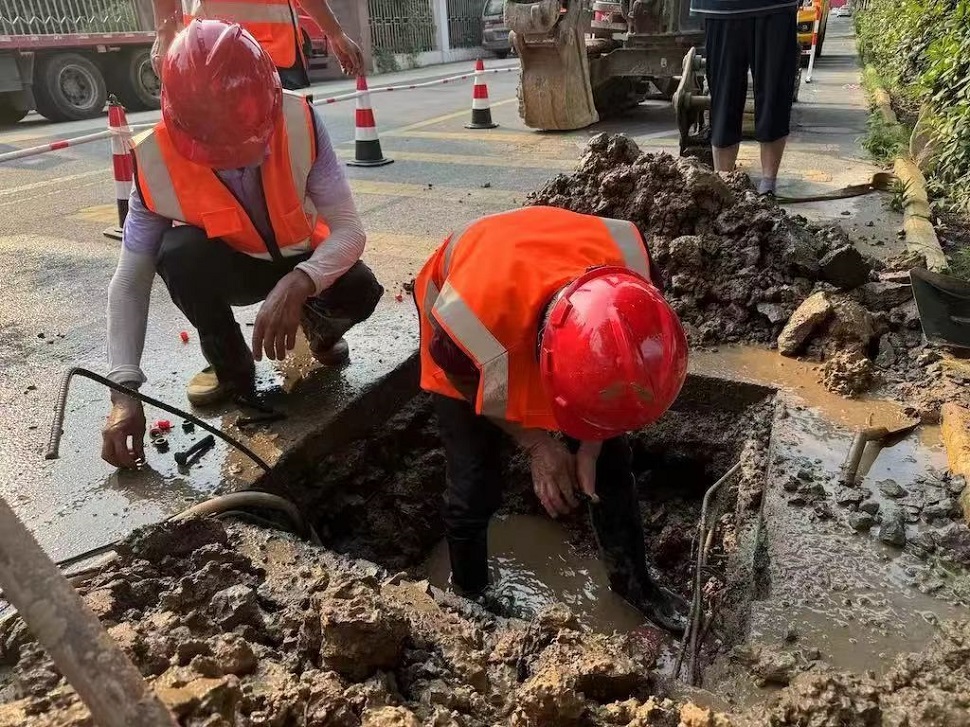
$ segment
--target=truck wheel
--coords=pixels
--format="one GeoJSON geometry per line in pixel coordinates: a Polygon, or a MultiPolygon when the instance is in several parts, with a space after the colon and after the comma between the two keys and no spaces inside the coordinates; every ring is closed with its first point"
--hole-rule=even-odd
{"type": "Polygon", "coordinates": [[[106,84],[100,69],[89,59],[79,54],[71,53],[60,53],[41,59],[36,72],[33,87],[37,111],[51,121],[71,121],[98,117],[102,114],[107,98],[106,84]]]}
{"type": "Polygon", "coordinates": [[[123,60],[110,71],[109,82],[111,92],[115,94],[128,111],[154,110],[160,108],[161,83],[152,66],[149,48],[141,48],[122,55],[123,60]]]}
{"type": "Polygon", "coordinates": [[[0,94],[0,126],[13,125],[23,119],[29,112],[25,109],[21,109],[14,104],[10,94],[0,94]]]}
{"type": "Polygon", "coordinates": [[[494,51],[494,54],[498,60],[505,60],[509,54],[509,50],[502,49],[504,50],[500,50],[494,51]]]}

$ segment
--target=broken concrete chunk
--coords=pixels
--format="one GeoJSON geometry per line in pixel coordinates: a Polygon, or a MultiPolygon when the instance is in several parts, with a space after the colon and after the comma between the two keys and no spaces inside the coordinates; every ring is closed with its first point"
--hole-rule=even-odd
{"type": "Polygon", "coordinates": [[[864,500],[864,495],[861,491],[843,488],[836,493],[835,498],[836,503],[842,506],[858,505],[864,500]]]}
{"type": "Polygon", "coordinates": [[[238,626],[246,624],[257,624],[261,619],[255,590],[251,587],[240,585],[234,585],[216,593],[213,597],[208,609],[210,615],[216,623],[226,630],[231,630],[238,626]]]}
{"type": "Polygon", "coordinates": [[[224,673],[228,674],[243,675],[251,673],[257,667],[257,659],[250,644],[244,639],[234,634],[224,634],[216,638],[212,645],[213,657],[219,665],[224,673]]]}
{"type": "Polygon", "coordinates": [[[944,558],[961,565],[970,567],[970,529],[965,523],[953,523],[935,533],[934,542],[938,550],[944,558]]]}
{"type": "Polygon", "coordinates": [[[852,245],[844,245],[828,253],[819,261],[822,277],[843,290],[850,290],[868,282],[871,271],[871,265],[865,260],[860,252],[852,245]]]}
{"type": "Polygon", "coordinates": [[[828,322],[834,311],[834,307],[828,295],[822,291],[809,297],[797,308],[788,321],[777,340],[778,350],[782,355],[791,356],[797,355],[815,331],[828,322]]]}
{"type": "Polygon", "coordinates": [[[897,508],[894,508],[885,510],[882,516],[882,522],[877,533],[879,540],[885,543],[901,547],[906,544],[906,526],[905,517],[902,511],[897,508]]]}
{"type": "Polygon", "coordinates": [[[902,487],[894,480],[890,479],[879,481],[877,484],[881,492],[888,497],[895,499],[902,498],[908,494],[907,490],[902,487]]]}
{"type": "Polygon", "coordinates": [[[948,519],[956,513],[956,504],[954,500],[950,498],[946,498],[936,502],[932,503],[924,508],[922,514],[925,519],[929,521],[936,519],[948,519]]]}
{"type": "Polygon", "coordinates": [[[885,369],[891,368],[896,362],[897,358],[897,350],[901,347],[898,345],[894,345],[894,339],[896,339],[897,344],[901,344],[897,337],[891,334],[887,334],[880,337],[878,352],[874,363],[880,368],[885,369]]]}
{"type": "Polygon", "coordinates": [[[872,310],[886,311],[906,303],[912,299],[912,288],[909,284],[895,282],[880,281],[864,283],[860,290],[864,304],[872,310]]]}
{"type": "Polygon", "coordinates": [[[864,512],[851,513],[848,518],[850,526],[855,530],[862,532],[868,532],[875,523],[874,517],[868,513],[864,512]]]}
{"type": "Polygon", "coordinates": [[[421,727],[421,723],[411,711],[403,707],[395,707],[388,706],[377,709],[370,709],[365,711],[361,718],[361,727],[421,727]]]}
{"type": "Polygon", "coordinates": [[[781,305],[774,303],[758,303],[756,306],[757,311],[763,315],[773,324],[778,324],[783,322],[789,317],[786,309],[781,305]]]}
{"type": "Polygon", "coordinates": [[[880,505],[877,501],[871,500],[867,500],[859,503],[859,510],[867,513],[874,516],[878,513],[880,509],[880,505]]]}

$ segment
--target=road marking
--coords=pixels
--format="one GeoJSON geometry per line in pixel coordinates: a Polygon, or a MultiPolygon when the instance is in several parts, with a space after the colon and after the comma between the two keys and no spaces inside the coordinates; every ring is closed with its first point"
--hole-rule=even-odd
{"type": "MultiPolygon", "coordinates": [[[[576,166],[577,160],[535,157],[531,157],[519,160],[508,157],[404,151],[384,149],[385,153],[396,160],[438,164],[447,164],[498,167],[513,169],[524,168],[529,168],[572,171],[576,166]]],[[[341,149],[336,152],[338,157],[346,159],[354,159],[354,152],[349,149],[341,149]]]]}
{"type": "Polygon", "coordinates": [[[350,180],[351,187],[356,194],[416,198],[425,198],[429,203],[448,202],[454,203],[470,201],[478,204],[482,203],[507,208],[517,206],[525,200],[528,192],[517,192],[509,190],[439,186],[430,187],[426,185],[364,180],[350,180]]]}
{"type": "Polygon", "coordinates": [[[107,179],[110,175],[110,171],[106,169],[100,169],[32,183],[6,189],[0,190],[0,197],[38,189],[76,180],[88,178],[99,175],[105,176],[107,179]]]}
{"type": "MultiPolygon", "coordinates": [[[[392,129],[383,133],[398,135],[415,130],[420,129],[467,115],[470,120],[470,104],[467,109],[443,115],[405,126],[392,129]]],[[[490,103],[492,108],[509,104],[518,100],[514,97],[490,103]]]]}

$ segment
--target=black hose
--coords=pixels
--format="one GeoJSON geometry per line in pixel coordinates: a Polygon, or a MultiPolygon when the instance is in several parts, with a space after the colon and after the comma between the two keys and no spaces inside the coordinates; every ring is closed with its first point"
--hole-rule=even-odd
{"type": "Polygon", "coordinates": [[[103,376],[81,367],[71,367],[65,375],[55,408],[45,459],[58,459],[60,441],[63,434],[63,425],[70,382],[75,375],[90,379],[113,390],[131,397],[191,422],[208,432],[221,439],[247,456],[265,472],[269,472],[271,468],[264,460],[239,441],[201,419],[185,411],[142,393],[136,390],[114,382],[103,376]]]}

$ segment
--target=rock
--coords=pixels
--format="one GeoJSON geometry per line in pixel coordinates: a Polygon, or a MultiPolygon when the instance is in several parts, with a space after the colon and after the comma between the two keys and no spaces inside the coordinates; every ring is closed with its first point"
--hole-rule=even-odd
{"type": "Polygon", "coordinates": [[[777,341],[778,350],[782,355],[791,356],[797,355],[815,331],[828,322],[834,311],[834,307],[828,295],[823,292],[819,292],[806,299],[794,312],[779,335],[777,341]]]}
{"type": "Polygon", "coordinates": [[[947,489],[953,496],[958,496],[962,493],[966,486],[966,480],[961,476],[953,476],[947,483],[947,489]]]}
{"type": "Polygon", "coordinates": [[[898,345],[894,345],[893,338],[897,339],[897,343],[901,343],[898,338],[889,333],[880,337],[878,353],[875,360],[876,366],[882,369],[889,369],[896,363],[897,355],[898,345]]]}
{"type": "Polygon", "coordinates": [[[235,585],[218,592],[213,596],[208,611],[213,620],[225,630],[231,630],[238,626],[245,624],[257,624],[260,620],[260,614],[255,590],[251,587],[240,585],[235,585]]]}
{"type": "Polygon", "coordinates": [[[228,674],[243,675],[251,673],[257,667],[257,659],[250,644],[242,638],[234,634],[219,635],[212,646],[213,657],[219,665],[224,673],[228,674]]]}
{"type": "Polygon", "coordinates": [[[411,711],[403,707],[394,707],[388,706],[377,709],[368,709],[361,715],[361,727],[421,727],[421,723],[411,711]]]}
{"type": "Polygon", "coordinates": [[[877,533],[879,540],[885,543],[901,547],[906,544],[906,525],[903,512],[897,508],[888,509],[883,513],[882,522],[877,533]]]}
{"type": "MultiPolygon", "coordinates": [[[[689,702],[680,708],[679,717],[680,721],[678,727],[730,727],[732,723],[727,716],[699,706],[689,702]]],[[[634,723],[637,725],[661,724],[658,722],[644,720],[634,723]]]]}
{"type": "Polygon", "coordinates": [[[871,310],[877,310],[886,311],[906,303],[913,298],[911,285],[898,282],[879,281],[866,283],[860,287],[863,302],[871,310]]]}
{"type": "Polygon", "coordinates": [[[862,491],[845,488],[843,488],[836,492],[835,497],[836,503],[842,506],[858,505],[863,501],[864,497],[862,491]]]}
{"type": "Polygon", "coordinates": [[[830,355],[855,353],[865,356],[875,333],[874,321],[870,313],[860,304],[851,298],[844,296],[830,296],[832,312],[824,331],[822,349],[830,355]]]}
{"type": "Polygon", "coordinates": [[[696,268],[703,265],[703,240],[698,236],[688,235],[673,239],[669,244],[669,253],[671,261],[680,268],[696,268]]]}
{"type": "Polygon", "coordinates": [[[804,482],[809,482],[814,479],[812,470],[808,468],[804,467],[798,470],[796,477],[804,482]]]}
{"type": "Polygon", "coordinates": [[[559,670],[548,669],[538,673],[523,683],[516,692],[515,699],[516,708],[512,723],[530,727],[543,727],[547,725],[577,725],[585,711],[585,699],[577,692],[573,680],[559,670]]]}
{"type": "Polygon", "coordinates": [[[852,245],[845,245],[828,253],[819,261],[822,277],[843,290],[850,290],[859,286],[868,281],[871,271],[871,265],[865,260],[860,252],[852,245]]]}
{"type": "Polygon", "coordinates": [[[801,274],[816,278],[820,270],[819,260],[824,254],[826,245],[823,241],[800,226],[795,224],[787,224],[782,227],[786,237],[782,253],[782,260],[794,274],[801,274]]]}
{"type": "Polygon", "coordinates": [[[219,678],[198,678],[180,686],[166,686],[164,674],[153,688],[162,701],[179,717],[186,717],[195,712],[208,715],[217,714],[227,720],[227,724],[234,724],[236,708],[242,696],[238,679],[231,676],[219,678]]]}
{"type": "Polygon", "coordinates": [[[934,542],[942,557],[961,565],[970,567],[970,530],[965,523],[953,523],[935,533],[934,542]]]}
{"type": "Polygon", "coordinates": [[[859,510],[874,516],[878,513],[880,509],[880,505],[877,501],[871,500],[867,500],[859,503],[859,510]]]}
{"type": "Polygon", "coordinates": [[[850,525],[854,530],[862,532],[868,532],[875,523],[873,516],[865,512],[850,513],[848,520],[850,525]]]}
{"type": "Polygon", "coordinates": [[[320,654],[325,664],[345,677],[358,681],[366,678],[379,669],[393,668],[400,659],[408,631],[407,622],[388,608],[374,591],[361,584],[349,589],[338,584],[327,593],[332,597],[323,599],[320,606],[321,642],[320,654]],[[342,597],[335,597],[339,593],[342,597]]]}
{"type": "Polygon", "coordinates": [[[863,394],[871,388],[875,378],[875,371],[872,361],[858,351],[851,350],[838,353],[825,361],[820,370],[821,374],[820,380],[827,390],[845,397],[853,397],[863,394]]]}
{"type": "Polygon", "coordinates": [[[888,497],[895,499],[903,498],[908,494],[907,490],[902,487],[895,481],[891,479],[887,479],[876,483],[882,493],[888,497]]]}
{"type": "Polygon", "coordinates": [[[758,303],[756,307],[757,311],[766,317],[770,323],[775,324],[781,323],[788,319],[789,315],[786,309],[780,305],[775,303],[758,303]]]}

